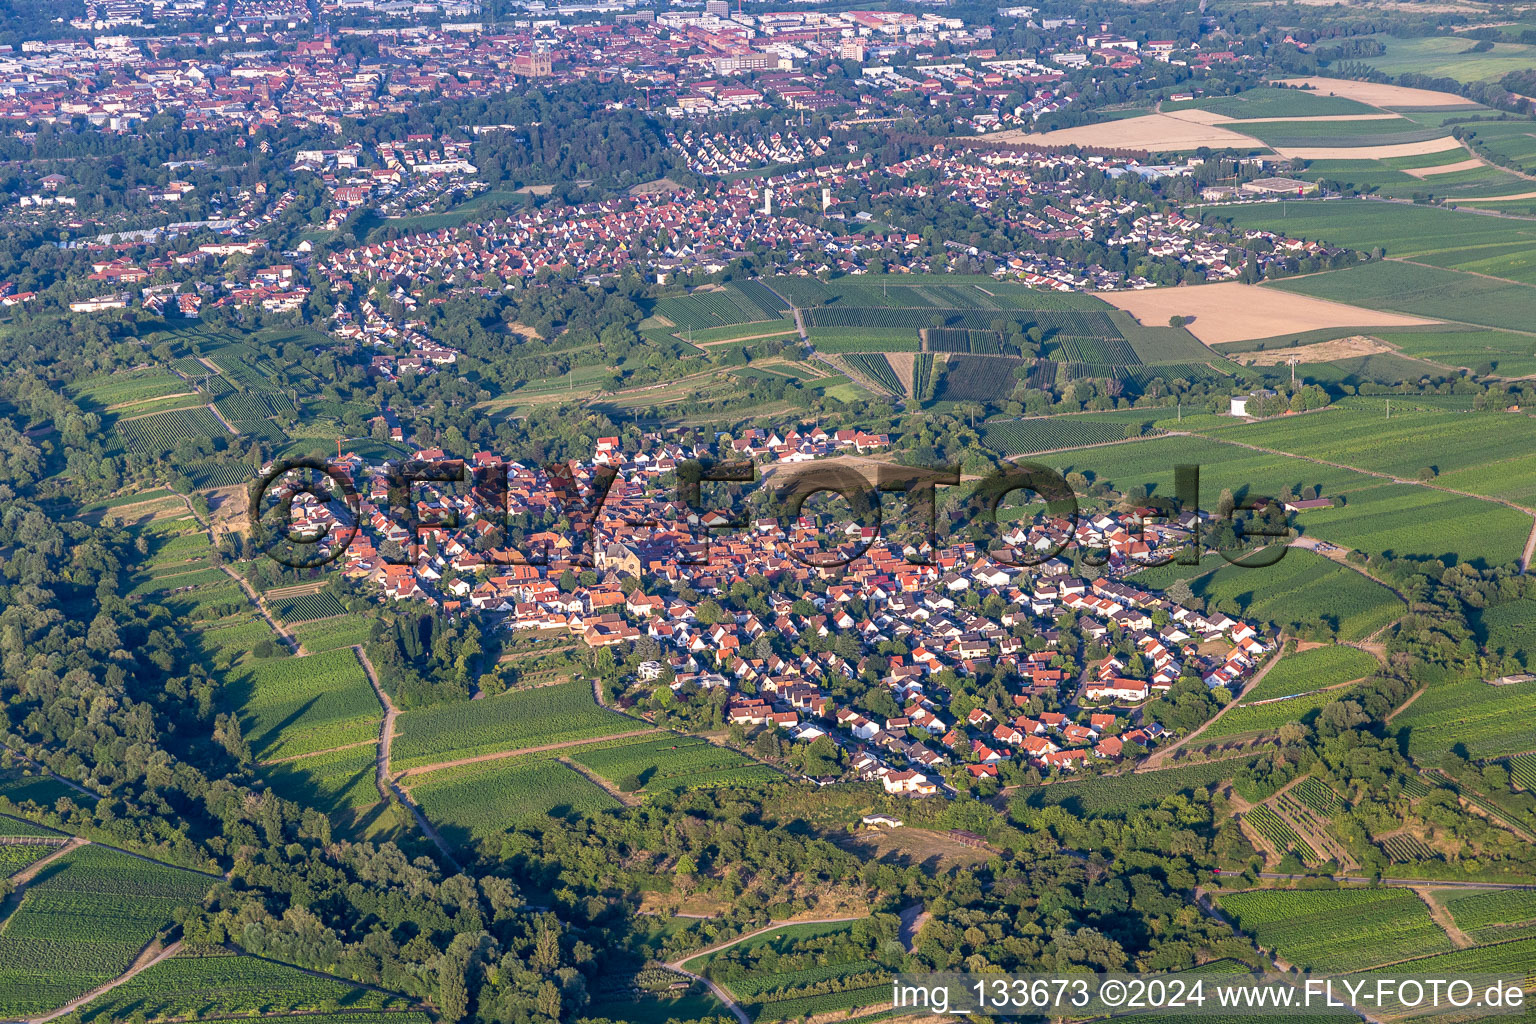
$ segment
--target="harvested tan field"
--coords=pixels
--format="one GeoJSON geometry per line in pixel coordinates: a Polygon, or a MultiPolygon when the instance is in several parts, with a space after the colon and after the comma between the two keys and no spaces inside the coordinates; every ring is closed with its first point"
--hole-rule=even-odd
{"type": "Polygon", "coordinates": [[[1284,84],[1292,86],[1310,85],[1321,95],[1336,95],[1378,107],[1452,107],[1473,106],[1472,102],[1461,96],[1450,93],[1369,82],[1328,78],[1314,76],[1279,80],[1284,84]]]}
{"type": "Polygon", "coordinates": [[[1501,202],[1523,200],[1536,199],[1536,191],[1529,191],[1521,193],[1491,197],[1458,197],[1456,202],[1501,202]]]}
{"type": "Polygon", "coordinates": [[[911,398],[913,371],[917,353],[905,352],[903,353],[887,353],[886,357],[902,387],[903,393],[911,398]]]}
{"type": "Polygon", "coordinates": [[[1193,318],[1187,327],[1200,341],[1210,344],[1256,339],[1335,327],[1396,327],[1432,324],[1438,321],[1372,310],[1237,282],[1119,292],[1098,293],[1098,297],[1129,313],[1146,326],[1163,326],[1174,314],[1193,318]]]}
{"type": "Polygon", "coordinates": [[[1455,149],[1464,152],[1456,141],[1448,135],[1442,138],[1415,143],[1376,146],[1275,148],[1275,152],[1286,158],[1312,160],[1348,160],[1371,159],[1376,160],[1400,157],[1429,155],[1455,149]]]}
{"type": "Polygon", "coordinates": [[[1421,178],[1479,168],[1485,165],[1480,158],[1472,157],[1457,162],[1421,168],[1404,169],[1404,173],[1414,177],[1421,178]]]}
{"type": "Polygon", "coordinates": [[[1232,125],[1282,123],[1301,123],[1391,120],[1400,119],[1400,115],[1389,113],[1326,115],[1310,117],[1278,117],[1239,119],[1215,112],[1196,109],[1182,109],[1165,113],[1168,116],[1205,125],[1232,125]]]}
{"type": "Polygon", "coordinates": [[[1008,131],[977,137],[1001,142],[1065,146],[1070,145],[1090,147],[1167,152],[1193,150],[1201,147],[1250,149],[1265,148],[1263,143],[1244,135],[1218,127],[1163,114],[1149,115],[1040,133],[1008,131]]]}
{"type": "Polygon", "coordinates": [[[1321,363],[1382,353],[1392,351],[1391,347],[1377,339],[1366,335],[1356,335],[1351,337],[1291,348],[1266,350],[1228,354],[1229,359],[1251,365],[1285,365],[1294,360],[1299,363],[1321,363]]]}

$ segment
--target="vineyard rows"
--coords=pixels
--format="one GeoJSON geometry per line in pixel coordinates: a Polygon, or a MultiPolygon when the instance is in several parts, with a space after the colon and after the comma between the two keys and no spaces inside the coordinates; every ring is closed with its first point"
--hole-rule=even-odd
{"type": "Polygon", "coordinates": [[[629,775],[640,776],[648,785],[653,780],[678,779],[701,773],[754,764],[751,760],[740,754],[698,739],[667,734],[661,737],[588,749],[584,747],[573,748],[568,756],[573,761],[589,768],[595,773],[615,783],[629,775]]]}
{"type": "Polygon", "coordinates": [[[128,449],[138,454],[156,455],[171,451],[183,440],[214,437],[229,437],[229,432],[206,407],[181,409],[118,422],[115,428],[128,449]]]}
{"type": "Polygon", "coordinates": [[[1406,834],[1384,837],[1378,844],[1393,863],[1404,864],[1437,859],[1435,851],[1417,838],[1406,834]]]}
{"type": "Polygon", "coordinates": [[[572,769],[554,760],[529,761],[517,758],[482,762],[446,769],[410,780],[410,793],[444,833],[479,838],[500,834],[518,823],[553,813],[593,813],[620,806],[616,800],[572,769]]]}
{"type": "Polygon", "coordinates": [[[1222,908],[1230,913],[1238,927],[1253,934],[1262,947],[1276,950],[1279,956],[1300,968],[1332,972],[1357,970],[1414,956],[1451,950],[1452,942],[1433,921],[1425,904],[1412,892],[1399,889],[1340,889],[1299,891],[1261,890],[1228,894],[1218,898],[1222,908]]]}
{"type": "Polygon", "coordinates": [[[640,724],[595,705],[591,686],[580,681],[513,692],[484,700],[447,703],[402,713],[397,722],[397,736],[393,745],[393,767],[403,769],[501,751],[591,738],[631,731],[640,724]]]}
{"type": "Polygon", "coordinates": [[[288,623],[299,622],[328,618],[344,614],[346,610],[337,597],[325,590],[273,602],[273,609],[277,616],[288,623]]]}
{"type": "Polygon", "coordinates": [[[1259,834],[1272,843],[1275,849],[1282,855],[1287,852],[1294,852],[1310,863],[1320,859],[1316,853],[1294,828],[1267,805],[1257,805],[1244,818],[1259,834]]]}
{"type": "Polygon", "coordinates": [[[1305,778],[1291,790],[1291,794],[1303,805],[1321,817],[1326,818],[1334,814],[1342,807],[1343,801],[1331,788],[1317,778],[1309,776],[1305,778]]]}
{"type": "Polygon", "coordinates": [[[121,974],[161,928],[171,923],[176,908],[197,903],[215,880],[90,844],[62,856],[51,869],[26,888],[20,906],[10,915],[0,936],[0,1015],[14,1017],[30,1016],[55,1007],[121,974]]]}
{"type": "Polygon", "coordinates": [[[886,356],[879,353],[870,354],[860,353],[852,353],[843,357],[853,369],[894,394],[901,395],[903,391],[900,381],[886,356]]]}
{"type": "Polygon", "coordinates": [[[238,709],[242,731],[257,758],[268,759],[305,754],[375,737],[382,710],[354,653],[346,648],[302,657],[282,657],[256,661],[224,688],[244,696],[238,709]]]}
{"type": "MultiPolygon", "coordinates": [[[[377,1009],[408,1006],[407,998],[363,988],[342,980],[316,977],[289,966],[244,955],[233,955],[219,946],[181,954],[159,963],[88,1004],[79,1013],[81,1024],[106,1024],[142,1014],[152,1020],[168,1017],[201,1017],[322,1010],[328,1005],[345,1005],[352,1010],[377,1009]]],[[[387,1022],[404,1024],[398,1016],[389,1016],[387,1022]]]]}
{"type": "Polygon", "coordinates": [[[1524,789],[1528,791],[1536,791],[1536,754],[1525,754],[1511,759],[1508,763],[1509,770],[1513,780],[1524,789]]]}
{"type": "Polygon", "coordinates": [[[1055,351],[1049,353],[1054,357],[1066,361],[1134,366],[1142,362],[1128,342],[1118,337],[1087,337],[1059,336],[1053,339],[1055,351]]]}
{"type": "Polygon", "coordinates": [[[925,401],[931,398],[935,357],[930,353],[920,353],[915,356],[913,367],[912,394],[918,401],[925,401]]]}
{"type": "Polygon", "coordinates": [[[1073,416],[1057,418],[1024,420],[988,424],[983,433],[983,442],[990,448],[1008,456],[1051,450],[1079,447],[1121,440],[1126,437],[1127,424],[1119,421],[1105,421],[1073,416]]]}
{"type": "Polygon", "coordinates": [[[1023,365],[1023,360],[1009,357],[953,356],[947,360],[945,373],[936,394],[940,400],[998,402],[1007,398],[1018,383],[1013,371],[1023,365]]]}

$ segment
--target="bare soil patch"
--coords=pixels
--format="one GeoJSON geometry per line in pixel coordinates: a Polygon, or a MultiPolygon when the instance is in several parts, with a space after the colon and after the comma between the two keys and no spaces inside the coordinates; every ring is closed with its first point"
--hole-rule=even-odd
{"type": "Polygon", "coordinates": [[[1125,149],[1164,152],[1195,150],[1201,147],[1250,149],[1265,148],[1263,143],[1248,136],[1218,126],[1158,113],[1137,117],[1040,133],[1016,131],[1001,132],[979,137],[998,142],[1063,146],[1070,145],[1114,149],[1125,149]]]}
{"type": "Polygon", "coordinates": [[[1301,363],[1320,363],[1375,354],[1392,351],[1391,347],[1378,339],[1365,335],[1355,335],[1350,337],[1286,349],[1276,349],[1230,354],[1228,358],[1251,365],[1284,365],[1294,360],[1301,363]]]}
{"type": "Polygon", "coordinates": [[[1362,81],[1345,80],[1313,76],[1280,80],[1283,84],[1293,86],[1311,85],[1319,95],[1335,95],[1380,107],[1456,107],[1473,105],[1464,97],[1450,93],[1362,81]]]}
{"type": "Polygon", "coordinates": [[[1472,157],[1461,161],[1422,168],[1404,169],[1404,173],[1414,177],[1422,179],[1427,177],[1475,169],[1485,166],[1480,158],[1472,157]]]}
{"type": "Polygon", "coordinates": [[[1290,148],[1276,147],[1275,152],[1288,159],[1323,160],[1379,160],[1400,157],[1429,155],[1452,150],[1464,152],[1451,136],[1447,135],[1441,138],[1419,142],[1377,146],[1329,147],[1298,147],[1290,148]]]}
{"type": "Polygon", "coordinates": [[[1236,282],[1226,282],[1193,286],[1099,293],[1099,297],[1132,315],[1144,325],[1161,326],[1174,314],[1192,318],[1187,327],[1200,341],[1210,344],[1265,338],[1320,329],[1352,326],[1383,328],[1432,324],[1438,321],[1398,314],[1387,313],[1236,282]]]}

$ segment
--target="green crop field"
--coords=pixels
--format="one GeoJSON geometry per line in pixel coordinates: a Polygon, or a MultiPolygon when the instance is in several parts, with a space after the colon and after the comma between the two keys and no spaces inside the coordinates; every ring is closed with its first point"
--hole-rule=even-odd
{"type": "MultiPolygon", "coordinates": [[[[79,1010],[81,1024],[102,1024],[134,1018],[154,1021],[169,1018],[204,1018],[231,1015],[307,1012],[338,1009],[365,1010],[409,1007],[410,999],[362,987],[339,978],[323,978],[283,964],[232,953],[220,947],[200,947],[160,962],[79,1010]]],[[[407,1024],[399,1015],[370,1018],[378,1024],[407,1024]]]]}
{"type": "Polygon", "coordinates": [[[1533,748],[1531,727],[1532,715],[1536,713],[1536,681],[1499,686],[1473,680],[1432,685],[1394,719],[1393,725],[1400,733],[1406,733],[1409,754],[1421,757],[1437,757],[1449,750],[1462,746],[1469,757],[1480,758],[1527,752],[1533,748]]]}
{"type": "Polygon", "coordinates": [[[21,904],[10,914],[0,935],[0,1014],[19,1016],[33,1015],[53,1008],[121,974],[162,927],[170,924],[176,908],[196,903],[217,880],[91,844],[72,851],[47,867],[24,889],[21,904]]]}
{"type": "Polygon", "coordinates": [[[1528,669],[1536,665],[1536,601],[1521,599],[1474,610],[1469,618],[1482,643],[1490,652],[1500,656],[1513,658],[1528,669]]]}
{"type": "MultiPolygon", "coordinates": [[[[1294,201],[1222,209],[1219,214],[1243,229],[1258,228],[1367,251],[1380,246],[1387,256],[1433,264],[1431,268],[1391,262],[1376,263],[1279,283],[1275,286],[1374,308],[1390,309],[1520,330],[1530,329],[1504,307],[1518,307],[1518,292],[1499,291],[1500,282],[1484,280],[1480,286],[1434,270],[1437,268],[1461,269],[1536,284],[1536,267],[1529,250],[1536,237],[1536,222],[1490,217],[1431,206],[1344,199],[1336,202],[1294,201]],[[1500,307],[1486,311],[1496,320],[1476,319],[1480,299],[1466,297],[1492,292],[1500,307]]],[[[1432,179],[1416,183],[1419,190],[1447,191],[1432,179]]],[[[1445,157],[1446,162],[1463,159],[1466,153],[1459,148],[1445,157]]],[[[1482,195],[1508,194],[1507,190],[1491,186],[1482,195]]]]}
{"type": "Polygon", "coordinates": [[[128,450],[137,454],[154,455],[169,452],[182,441],[200,438],[231,437],[230,433],[206,407],[198,406],[193,408],[160,413],[116,422],[116,430],[128,450]]]}
{"type": "MultiPolygon", "coordinates": [[[[1389,589],[1353,570],[1304,549],[1289,549],[1274,566],[1247,568],[1227,564],[1217,556],[1207,556],[1198,568],[1169,565],[1147,579],[1160,581],[1165,587],[1173,579],[1215,569],[1188,582],[1191,591],[1211,608],[1240,618],[1260,620],[1288,628],[1300,628],[1320,621],[1348,642],[1362,639],[1407,611],[1403,604],[1389,589]]],[[[1297,691],[1287,689],[1281,696],[1297,691]]]]}
{"type": "Polygon", "coordinates": [[[1241,120],[1269,117],[1310,117],[1381,113],[1377,108],[1350,99],[1322,94],[1314,90],[1274,87],[1260,87],[1227,96],[1217,96],[1185,101],[1167,101],[1162,104],[1163,111],[1190,109],[1204,110],[1241,120]]]}
{"type": "Polygon", "coordinates": [[[1322,121],[1299,122],[1278,121],[1246,123],[1234,128],[1275,147],[1322,147],[1335,146],[1366,147],[1425,142],[1446,137],[1449,133],[1441,127],[1419,125],[1405,117],[1392,120],[1322,121]]]}
{"type": "Polygon", "coordinates": [[[1510,976],[1529,976],[1532,963],[1536,961],[1536,939],[1524,939],[1493,945],[1473,947],[1415,959],[1383,968],[1379,973],[1430,978],[1482,973],[1510,976]]]}
{"type": "Polygon", "coordinates": [[[51,845],[0,844],[0,879],[16,874],[37,861],[57,852],[57,846],[51,845]]]}
{"type": "Polygon", "coordinates": [[[152,368],[122,372],[93,377],[70,386],[66,392],[85,409],[100,409],[123,403],[139,402],[170,395],[195,391],[193,385],[181,377],[164,368],[152,368]]]}
{"type": "Polygon", "coordinates": [[[1481,53],[1470,50],[1478,40],[1457,36],[1433,36],[1405,38],[1385,34],[1361,37],[1380,41],[1386,48],[1385,54],[1357,58],[1363,63],[1387,75],[1420,74],[1435,78],[1448,78],[1465,83],[1497,80],[1509,72],[1527,70],[1536,62],[1536,47],[1518,43],[1496,42],[1491,50],[1481,53]]]}
{"type": "Polygon", "coordinates": [[[698,739],[670,735],[613,745],[572,748],[568,755],[571,760],[588,768],[603,778],[616,783],[630,776],[637,776],[650,792],[742,783],[751,784],[773,781],[779,778],[776,772],[742,755],[698,739]]]}
{"type": "Polygon", "coordinates": [[[1256,704],[1246,704],[1232,708],[1205,729],[1200,735],[1199,740],[1212,740],[1222,737],[1255,732],[1272,732],[1291,720],[1309,724],[1321,708],[1344,695],[1347,690],[1311,694],[1256,704]]]}
{"type": "Polygon", "coordinates": [[[1072,416],[1028,419],[988,423],[983,431],[983,441],[987,447],[1008,456],[1056,450],[1126,440],[1128,427],[1138,435],[1152,423],[1153,411],[1147,410],[1130,417],[1072,416]]]}
{"type": "Polygon", "coordinates": [[[1460,331],[1408,332],[1370,332],[1373,336],[1398,349],[1405,355],[1448,365],[1477,370],[1485,364],[1495,372],[1505,376],[1521,376],[1536,373],[1536,336],[1488,329],[1465,329],[1460,331]]]}
{"type": "Polygon", "coordinates": [[[484,754],[593,738],[648,728],[645,724],[600,708],[595,702],[591,685],[582,680],[523,691],[517,691],[479,701],[462,701],[403,712],[396,721],[397,734],[392,749],[392,768],[399,770],[484,754]]]}
{"type": "Polygon", "coordinates": [[[37,837],[56,838],[62,840],[66,838],[63,834],[50,829],[19,818],[6,815],[0,815],[0,837],[37,837]]]}
{"type": "Polygon", "coordinates": [[[1375,889],[1342,889],[1325,891],[1260,891],[1223,894],[1217,900],[1238,928],[1253,935],[1260,945],[1299,968],[1330,972],[1353,971],[1410,957],[1452,950],[1451,940],[1433,921],[1425,904],[1412,891],[1375,889]]]}
{"type": "Polygon", "coordinates": [[[944,373],[936,388],[936,399],[949,401],[999,402],[1007,398],[1018,384],[1014,371],[1025,363],[1022,359],[1003,357],[950,355],[946,361],[944,373]]]}
{"type": "Polygon", "coordinates": [[[1310,296],[1366,307],[1496,328],[1523,330],[1530,328],[1528,311],[1536,293],[1529,285],[1480,277],[1450,269],[1386,260],[1316,275],[1300,277],[1275,283],[1273,287],[1310,296]]]}
{"type": "Polygon", "coordinates": [[[920,339],[915,329],[870,327],[826,327],[810,329],[809,341],[816,350],[834,354],[860,352],[915,352],[919,350],[920,339]]]}
{"type": "Polygon", "coordinates": [[[1199,465],[1203,508],[1212,508],[1221,489],[1230,488],[1236,494],[1285,494],[1293,488],[1316,486],[1324,496],[1344,495],[1345,507],[1311,510],[1294,518],[1301,532],[1371,553],[1419,554],[1482,565],[1504,564],[1518,559],[1530,529],[1530,517],[1502,505],[1407,484],[1397,485],[1345,469],[1220,443],[1224,429],[1208,437],[1167,437],[1057,454],[1048,461],[1057,469],[1082,471],[1123,491],[1142,484],[1153,494],[1171,493],[1174,466],[1181,463],[1199,465]]]}
{"type": "Polygon", "coordinates": [[[309,753],[376,737],[383,712],[353,651],[341,649],[303,657],[282,657],[251,662],[226,681],[220,699],[224,707],[239,712],[242,733],[258,758],[271,759],[309,753]]]}
{"type": "Polygon", "coordinates": [[[348,819],[357,809],[369,807],[379,802],[380,798],[375,782],[377,747],[373,742],[344,749],[325,752],[265,766],[262,773],[274,791],[281,797],[348,819]]]}
{"type": "Polygon", "coordinates": [[[1503,890],[1490,892],[1464,891],[1449,891],[1438,893],[1437,898],[1449,911],[1456,925],[1480,943],[1536,935],[1536,891],[1503,890]]]}
{"type": "Polygon", "coordinates": [[[362,645],[367,639],[372,620],[364,616],[348,614],[332,618],[302,622],[291,625],[290,630],[307,652],[315,652],[347,646],[362,645]]]}
{"type": "Polygon", "coordinates": [[[886,356],[880,353],[866,354],[862,352],[845,355],[847,365],[867,378],[877,385],[899,396],[905,393],[902,384],[886,356]]]}
{"type": "Polygon", "coordinates": [[[1243,694],[1243,701],[1247,703],[1308,692],[1372,675],[1381,667],[1374,656],[1357,648],[1329,645],[1283,656],[1256,686],[1243,694]]]}
{"type": "Polygon", "coordinates": [[[1154,805],[1170,794],[1209,786],[1232,777],[1250,763],[1250,758],[1237,758],[1155,771],[1052,784],[1021,791],[1020,795],[1032,806],[1059,805],[1080,814],[1117,816],[1141,807],[1154,805]]]}
{"type": "Polygon", "coordinates": [[[532,823],[549,815],[563,816],[570,813],[591,814],[619,806],[619,802],[574,770],[554,760],[509,758],[447,768],[406,779],[412,796],[449,841],[460,843],[497,835],[521,823],[532,823]]]}
{"type": "Polygon", "coordinates": [[[0,768],[0,796],[18,804],[30,801],[50,809],[60,797],[78,798],[79,794],[52,776],[32,769],[17,767],[13,768],[0,768]]]}
{"type": "Polygon", "coordinates": [[[1502,478],[1506,471],[1523,480],[1527,474],[1536,479],[1536,419],[1499,412],[1439,412],[1394,410],[1393,415],[1362,409],[1330,409],[1310,415],[1278,418],[1222,430],[1219,437],[1412,480],[1426,466],[1443,475],[1469,469],[1459,488],[1536,507],[1536,485],[1527,495],[1519,485],[1502,478]],[[1500,466],[1499,474],[1486,473],[1490,463],[1500,466]]]}

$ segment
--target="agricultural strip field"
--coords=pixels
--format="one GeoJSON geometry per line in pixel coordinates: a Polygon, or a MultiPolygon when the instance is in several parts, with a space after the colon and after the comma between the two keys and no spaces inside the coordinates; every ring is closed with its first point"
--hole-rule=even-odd
{"type": "MultiPolygon", "coordinates": [[[[1456,268],[1464,261],[1478,261],[1536,242],[1536,223],[1487,217],[1421,205],[1393,204],[1367,200],[1334,201],[1290,201],[1223,208],[1213,212],[1242,229],[1262,229],[1368,252],[1379,245],[1387,255],[1456,268]]],[[[1369,264],[1321,276],[1326,279],[1340,273],[1357,274],[1381,264],[1369,264]]],[[[1467,265],[1463,269],[1476,269],[1499,276],[1497,270],[1467,265]]],[[[1292,286],[1319,279],[1315,276],[1287,282],[1292,286]]]]}
{"type": "Polygon", "coordinates": [[[1309,725],[1320,708],[1344,695],[1347,691],[1341,690],[1336,692],[1321,692],[1258,704],[1245,704],[1230,709],[1201,733],[1197,740],[1202,741],[1247,733],[1268,733],[1293,720],[1309,725]]]}
{"type": "Polygon", "coordinates": [[[1536,891],[1506,890],[1493,892],[1441,891],[1436,897],[1448,910],[1457,926],[1479,943],[1493,942],[1536,935],[1536,891]]]}
{"type": "Polygon", "coordinates": [[[1164,437],[1053,455],[1051,466],[1066,471],[1080,470],[1123,491],[1142,484],[1153,494],[1171,494],[1175,464],[1200,465],[1203,507],[1213,507],[1221,488],[1231,488],[1235,494],[1288,494],[1291,488],[1317,487],[1322,496],[1345,496],[1344,507],[1311,510],[1294,518],[1294,524],[1301,532],[1371,553],[1392,552],[1399,556],[1420,554],[1483,565],[1504,564],[1518,559],[1530,530],[1531,517],[1501,505],[1408,484],[1397,485],[1349,470],[1223,444],[1215,437],[1164,437]]]}
{"type": "Polygon", "coordinates": [[[25,888],[20,906],[7,918],[0,934],[0,1015],[28,1016],[52,1009],[123,973],[160,928],[170,924],[176,908],[198,902],[216,879],[141,859],[92,844],[72,851],[48,866],[25,888]]]}
{"type": "MultiPolygon", "coordinates": [[[[225,1015],[331,1010],[371,1010],[409,1007],[410,999],[357,986],[340,978],[321,978],[286,965],[231,952],[221,947],[199,947],[162,961],[80,1009],[81,1024],[100,1024],[131,1019],[137,1014],[150,1021],[172,1018],[204,1018],[225,1015]]],[[[408,1024],[404,1016],[392,1015],[387,1018],[373,1017],[380,1024],[408,1024]]]]}
{"type": "Polygon", "coordinates": [[[534,822],[550,815],[561,816],[571,813],[591,814],[620,806],[619,802],[574,770],[554,760],[513,758],[455,766],[408,778],[406,783],[413,798],[449,841],[461,843],[497,835],[522,822],[534,822]]]}
{"type": "Polygon", "coordinates": [[[4,815],[0,815],[0,837],[37,837],[54,838],[64,841],[68,836],[48,828],[17,818],[4,815]]]}
{"type": "Polygon", "coordinates": [[[1030,806],[1062,806],[1076,813],[1088,815],[1118,815],[1142,807],[1154,805],[1170,794],[1206,787],[1230,778],[1251,763],[1252,758],[1237,758],[1155,771],[1046,785],[1022,792],[1030,806]]]}
{"type": "Polygon", "coordinates": [[[1000,402],[1008,396],[1018,384],[1017,371],[1027,365],[1024,360],[1008,357],[988,356],[949,355],[946,360],[942,377],[938,381],[935,397],[939,400],[952,401],[1000,402]]]}
{"type": "Polygon", "coordinates": [[[343,615],[338,617],[293,623],[289,623],[290,631],[307,652],[312,653],[336,648],[363,644],[367,639],[372,620],[362,616],[343,615]]]}
{"type": "Polygon", "coordinates": [[[115,428],[128,450],[137,454],[157,455],[169,452],[182,441],[199,438],[230,437],[230,433],[206,407],[199,407],[178,410],[118,421],[115,428]]]}
{"type": "Polygon", "coordinates": [[[988,423],[982,431],[984,445],[1004,455],[1012,456],[1126,440],[1128,430],[1135,436],[1143,432],[1151,423],[1155,414],[1152,410],[1137,410],[1127,415],[1106,414],[1102,415],[1046,417],[988,423]]]}
{"type": "Polygon", "coordinates": [[[265,766],[262,773],[275,793],[282,797],[317,809],[343,820],[350,820],[358,810],[372,806],[381,800],[375,784],[377,744],[364,743],[346,749],[324,752],[265,766]]]}
{"type": "Polygon", "coordinates": [[[645,792],[700,788],[708,786],[761,783],[780,779],[777,772],[742,755],[698,739],[668,735],[619,744],[572,748],[566,756],[615,785],[630,776],[641,782],[645,792]]]}
{"type": "Polygon", "coordinates": [[[346,611],[337,597],[327,592],[322,591],[271,601],[270,604],[275,615],[286,623],[291,623],[322,619],[343,615],[346,611]]]}
{"type": "Polygon", "coordinates": [[[116,405],[141,402],[151,399],[194,391],[192,384],[169,370],[159,367],[123,372],[93,377],[69,386],[65,392],[85,410],[99,410],[116,405]]]}
{"type": "Polygon", "coordinates": [[[1401,354],[1452,366],[1462,366],[1475,370],[1486,363],[1497,373],[1504,376],[1520,376],[1536,374],[1536,336],[1496,330],[1463,330],[1442,332],[1373,332],[1373,336],[1397,349],[1401,354]]]}
{"type": "Polygon", "coordinates": [[[1259,87],[1231,95],[1183,101],[1165,101],[1160,108],[1164,111],[1201,110],[1238,120],[1287,117],[1309,117],[1376,114],[1380,112],[1379,108],[1358,101],[1337,96],[1330,96],[1307,90],[1269,87],[1259,87]]]}
{"type": "Polygon", "coordinates": [[[250,662],[226,680],[221,696],[221,706],[238,713],[242,732],[257,759],[273,759],[310,753],[376,737],[383,712],[353,651],[341,649],[303,657],[281,657],[250,662]]]}
{"type": "MultiPolygon", "coordinates": [[[[1475,610],[1469,619],[1480,640],[1489,651],[1499,656],[1513,658],[1528,669],[1536,665],[1536,600],[1520,599],[1475,610]]],[[[1531,746],[1536,750],[1536,738],[1531,746]]]]}
{"type": "Polygon", "coordinates": [[[45,845],[0,844],[0,879],[6,878],[19,872],[37,861],[57,853],[57,846],[45,845]]]}
{"type": "Polygon", "coordinates": [[[1362,409],[1329,409],[1304,416],[1282,417],[1215,431],[1217,437],[1412,480],[1426,465],[1446,477],[1443,485],[1536,508],[1536,419],[1504,413],[1396,411],[1388,418],[1384,412],[1362,409]]]}
{"type": "Polygon", "coordinates": [[[1411,892],[1398,889],[1343,889],[1319,891],[1254,891],[1219,895],[1218,903],[1240,929],[1254,935],[1258,943],[1299,968],[1331,972],[1352,971],[1430,953],[1449,952],[1453,947],[1449,937],[1434,923],[1425,904],[1411,892]]]}
{"type": "Polygon", "coordinates": [[[1246,703],[1303,693],[1370,676],[1380,668],[1376,659],[1367,652],[1354,648],[1330,645],[1284,655],[1259,684],[1245,693],[1242,701],[1246,703]]]}
{"type": "Polygon", "coordinates": [[[1473,680],[1432,685],[1392,721],[1399,733],[1406,733],[1408,754],[1417,757],[1436,757],[1459,746],[1464,748],[1468,757],[1481,758],[1530,751],[1533,746],[1531,723],[1536,712],[1536,681],[1499,686],[1473,680]]]}
{"type": "Polygon", "coordinates": [[[826,327],[812,329],[809,334],[809,341],[816,350],[831,354],[868,352],[917,352],[921,341],[915,329],[870,327],[826,327]]]}
{"type": "MultiPolygon", "coordinates": [[[[1536,300],[1536,290],[1528,284],[1498,280],[1440,267],[1386,260],[1334,271],[1276,282],[1271,287],[1294,294],[1336,301],[1349,301],[1365,307],[1441,318],[1482,326],[1522,331],[1530,329],[1529,309],[1536,300]]],[[[1526,241],[1519,244],[1528,249],[1533,243],[1526,241]]]]}
{"type": "Polygon", "coordinates": [[[391,768],[401,770],[487,754],[593,738],[646,728],[645,724],[600,708],[594,701],[591,685],[581,681],[509,693],[478,701],[462,701],[403,712],[397,719],[391,768]]]}
{"type": "MultiPolygon", "coordinates": [[[[1405,605],[1389,589],[1346,567],[1305,549],[1291,548],[1276,564],[1255,569],[1229,565],[1217,555],[1208,555],[1198,568],[1173,564],[1136,575],[1135,581],[1144,585],[1166,587],[1176,579],[1200,575],[1188,583],[1193,594],[1204,599],[1211,609],[1240,617],[1259,620],[1294,629],[1310,626],[1320,621],[1348,642],[1362,639],[1407,611],[1405,605]]],[[[1299,691],[1288,689],[1275,695],[1282,696],[1299,691]]]]}
{"type": "MultiPolygon", "coordinates": [[[[1433,322],[1414,316],[1378,312],[1367,303],[1345,295],[1317,295],[1318,301],[1308,302],[1277,294],[1262,287],[1234,282],[1225,282],[1170,289],[1155,289],[1107,293],[1106,299],[1145,325],[1164,324],[1174,315],[1189,317],[1189,332],[1207,345],[1270,337],[1288,333],[1340,327],[1402,327],[1433,322]]],[[[1318,280],[1308,276],[1291,283],[1318,280]]]]}

